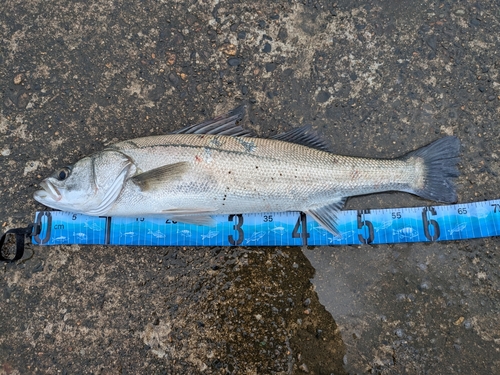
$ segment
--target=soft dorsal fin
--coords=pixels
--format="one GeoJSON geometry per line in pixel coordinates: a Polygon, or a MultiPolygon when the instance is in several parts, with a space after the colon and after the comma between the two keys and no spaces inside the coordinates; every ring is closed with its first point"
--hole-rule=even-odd
{"type": "Polygon", "coordinates": [[[246,129],[236,124],[244,117],[246,108],[244,105],[238,107],[227,113],[199,124],[191,125],[173,132],[172,134],[204,134],[223,135],[247,137],[253,137],[256,135],[250,130],[246,129]]]}
{"type": "Polygon", "coordinates": [[[331,151],[329,147],[318,135],[311,125],[306,125],[301,127],[293,129],[284,133],[278,134],[270,138],[272,139],[279,140],[294,143],[324,151],[331,151]]]}
{"type": "Polygon", "coordinates": [[[320,225],[331,233],[341,238],[341,235],[336,227],[337,223],[337,217],[338,213],[343,207],[345,203],[347,198],[339,198],[338,200],[321,207],[307,210],[306,213],[313,217],[320,225]]]}
{"type": "Polygon", "coordinates": [[[163,166],[144,172],[133,177],[131,179],[135,184],[139,186],[142,191],[154,190],[155,189],[160,189],[166,184],[173,180],[178,179],[184,175],[190,167],[190,162],[177,162],[179,163],[170,164],[163,166]]]}

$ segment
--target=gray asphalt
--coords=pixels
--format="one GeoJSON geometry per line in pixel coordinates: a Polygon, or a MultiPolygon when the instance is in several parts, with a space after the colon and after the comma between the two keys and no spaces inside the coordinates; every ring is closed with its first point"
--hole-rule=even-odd
{"type": "MultiPolygon", "coordinates": [[[[243,124],[265,137],[303,124],[312,124],[339,154],[370,157],[396,157],[445,135],[455,134],[462,142],[458,196],[462,203],[498,198],[500,90],[500,7],[498,2],[399,1],[261,1],[171,1],[126,3],[99,1],[90,3],[59,0],[21,2],[4,0],[0,14],[0,171],[0,220],[3,230],[23,226],[33,220],[34,211],[44,209],[31,198],[41,180],[54,170],[118,140],[165,133],[227,111],[245,102],[249,112],[243,124]]],[[[499,238],[488,238],[461,242],[320,248],[162,248],[83,246],[28,247],[24,258],[16,263],[0,265],[0,374],[333,374],[433,374],[444,373],[491,374],[500,372],[500,297],[499,238]]],[[[400,192],[350,198],[346,208],[355,209],[427,205],[426,201],[400,192]]]]}

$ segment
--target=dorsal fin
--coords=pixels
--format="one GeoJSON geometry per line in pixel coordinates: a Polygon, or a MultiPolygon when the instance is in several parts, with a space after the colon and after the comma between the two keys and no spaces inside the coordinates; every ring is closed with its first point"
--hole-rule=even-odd
{"type": "Polygon", "coordinates": [[[331,151],[329,146],[321,139],[311,125],[306,125],[301,127],[293,129],[284,133],[278,134],[270,138],[272,139],[279,140],[298,144],[309,147],[318,149],[324,151],[331,151]]]}
{"type": "Polygon", "coordinates": [[[244,117],[246,108],[244,104],[229,112],[199,124],[191,125],[173,132],[171,134],[202,134],[225,135],[247,137],[253,137],[256,135],[250,130],[246,129],[236,124],[244,117]]]}

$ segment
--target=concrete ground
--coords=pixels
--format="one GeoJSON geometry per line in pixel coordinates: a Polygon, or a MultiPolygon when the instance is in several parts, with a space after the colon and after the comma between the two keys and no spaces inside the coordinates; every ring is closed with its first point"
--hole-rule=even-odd
{"type": "MultiPolygon", "coordinates": [[[[134,3],[111,1],[76,2],[64,0],[23,2],[3,0],[0,16],[0,171],[0,220],[3,230],[26,225],[42,207],[31,198],[41,180],[55,170],[113,142],[146,135],[162,134],[230,110],[244,101],[250,105],[244,125],[265,136],[310,123],[332,144],[336,153],[369,157],[396,157],[449,133],[459,137],[463,146],[457,186],[460,203],[499,198],[500,8],[498,1],[262,1],[143,1],[134,3]]],[[[79,246],[28,247],[25,257],[17,263],[1,265],[0,294],[0,374],[367,374],[491,374],[500,372],[500,278],[498,237],[459,242],[380,246],[320,248],[162,248],[79,246]]],[[[347,207],[353,209],[426,205],[426,201],[401,193],[352,198],[347,207]]]]}

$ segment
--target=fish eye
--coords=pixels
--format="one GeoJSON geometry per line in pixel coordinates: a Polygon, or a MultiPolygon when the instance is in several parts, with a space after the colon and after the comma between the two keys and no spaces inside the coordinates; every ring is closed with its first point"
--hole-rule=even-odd
{"type": "Polygon", "coordinates": [[[58,171],[56,176],[59,181],[62,181],[69,177],[71,171],[70,168],[66,167],[65,167],[58,171]]]}

